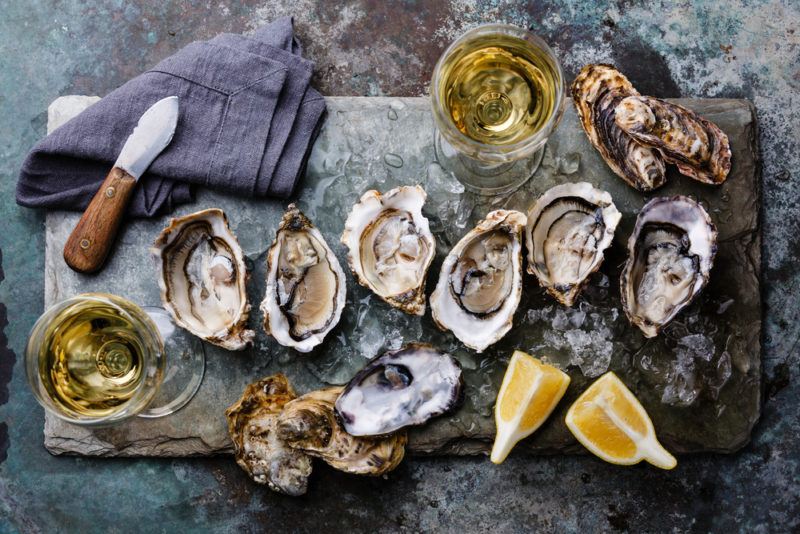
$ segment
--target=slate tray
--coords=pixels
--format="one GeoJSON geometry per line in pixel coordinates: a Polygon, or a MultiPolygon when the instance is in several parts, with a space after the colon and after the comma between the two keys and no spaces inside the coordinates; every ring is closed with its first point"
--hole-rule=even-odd
{"type": "MultiPolygon", "coordinates": [[[[286,203],[233,197],[201,190],[194,205],[180,207],[178,215],[217,205],[225,210],[250,262],[251,327],[259,333],[253,349],[234,354],[206,344],[207,371],[198,395],[182,411],[160,420],[135,419],[115,427],[93,430],[72,426],[48,415],[45,424],[45,445],[51,453],[108,456],[186,456],[231,452],[223,412],[252,380],[281,370],[302,393],[330,383],[344,383],[374,354],[405,342],[425,340],[451,352],[464,364],[468,400],[460,411],[412,432],[408,449],[418,454],[476,454],[489,449],[494,430],[491,408],[511,351],[520,347],[568,370],[573,380],[565,398],[545,425],[520,447],[539,454],[581,451],[562,421],[568,406],[593,379],[607,369],[614,369],[645,405],[665,446],[676,453],[705,451],[732,452],[745,445],[760,412],[760,176],[754,108],[747,100],[680,100],[719,125],[730,137],[733,154],[732,174],[721,187],[701,185],[670,170],[669,182],[656,195],[690,194],[706,206],[719,229],[719,250],[708,288],[657,339],[647,340],[626,320],[620,307],[618,282],[627,240],[638,210],[651,196],[637,193],[612,174],[584,136],[571,105],[548,147],[541,168],[523,189],[509,196],[487,200],[469,195],[434,162],[432,146],[433,127],[427,98],[327,98],[329,115],[310,160],[307,176],[298,193],[298,205],[318,226],[344,265],[344,249],[338,242],[348,210],[367,188],[386,190],[400,184],[423,183],[429,195],[425,210],[437,239],[437,257],[429,273],[428,295],[433,289],[444,254],[464,233],[490,210],[502,207],[525,210],[542,191],[559,182],[585,180],[609,191],[624,216],[605,261],[574,309],[564,309],[543,293],[532,276],[526,275],[525,289],[512,332],[480,356],[433,326],[429,311],[424,318],[409,317],[383,303],[348,277],[348,304],[339,326],[319,349],[307,356],[282,348],[263,333],[258,305],[263,295],[265,254],[286,203]]],[[[146,306],[159,303],[154,265],[148,256],[148,247],[168,219],[131,221],[125,226],[106,268],[97,276],[78,275],[66,267],[61,256],[63,245],[80,214],[53,212],[46,222],[46,306],[83,291],[109,291],[146,306]]],[[[55,127],[94,101],[86,97],[64,97],[51,104],[49,128],[55,127]]]]}

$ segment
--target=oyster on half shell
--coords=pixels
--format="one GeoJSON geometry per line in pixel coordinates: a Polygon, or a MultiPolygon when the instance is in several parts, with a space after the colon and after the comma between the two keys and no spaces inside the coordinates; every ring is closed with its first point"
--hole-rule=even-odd
{"type": "Polygon", "coordinates": [[[598,269],[604,258],[604,251],[611,245],[617,225],[622,216],[616,208],[609,193],[595,188],[588,182],[560,184],[546,191],[529,210],[526,231],[526,240],[528,252],[528,272],[535,275],[542,287],[564,305],[571,307],[591,274],[598,269]]]}
{"type": "Polygon", "coordinates": [[[708,281],[716,250],[717,231],[708,214],[698,203],[685,196],[655,198],[647,203],[639,213],[633,232],[628,242],[628,258],[621,276],[621,299],[623,308],[631,323],[639,327],[646,337],[655,337],[663,327],[696,297],[708,281]]]}
{"type": "Polygon", "coordinates": [[[666,161],[676,164],[681,173],[704,183],[717,184],[724,182],[731,168],[731,151],[727,135],[716,125],[684,107],[656,98],[641,96],[629,96],[619,101],[615,110],[615,121],[617,126],[640,143],[659,150],[666,161]]]}
{"type": "Polygon", "coordinates": [[[293,449],[278,437],[277,429],[278,417],[287,403],[295,399],[296,395],[293,389],[283,374],[276,374],[248,385],[240,399],[225,411],[229,432],[234,448],[236,461],[257,483],[266,484],[274,491],[293,496],[306,494],[308,479],[312,471],[312,462],[310,457],[301,451],[293,449]]]}
{"type": "Polygon", "coordinates": [[[427,220],[421,210],[427,196],[422,186],[400,186],[383,194],[374,190],[367,191],[353,207],[346,221],[341,241],[348,249],[348,259],[352,272],[360,284],[370,289],[388,303],[412,315],[423,315],[425,310],[425,284],[427,272],[435,254],[435,241],[427,220]]]}
{"type": "Polygon", "coordinates": [[[396,468],[404,457],[407,436],[405,432],[399,432],[383,437],[362,437],[350,435],[341,426],[334,413],[334,404],[342,391],[343,387],[331,387],[309,393],[287,403],[278,418],[277,429],[278,438],[294,449],[301,450],[309,455],[318,457],[336,469],[354,474],[377,476],[382,475],[396,468]]]}
{"type": "Polygon", "coordinates": [[[661,154],[655,149],[642,145],[620,128],[615,121],[615,112],[619,103],[626,97],[639,94],[626,77],[611,65],[599,64],[589,64],[582,69],[571,86],[571,94],[582,125],[590,141],[613,171],[631,186],[641,191],[649,191],[664,185],[666,178],[665,165],[661,154]]]}
{"type": "Polygon", "coordinates": [[[449,330],[468,347],[480,352],[503,337],[512,328],[513,316],[521,299],[522,285],[522,232],[526,224],[526,216],[521,212],[510,210],[498,210],[490,213],[458,242],[444,260],[435,291],[431,297],[431,305],[434,322],[443,330],[449,330]]]}
{"type": "Polygon", "coordinates": [[[230,350],[241,350],[253,341],[254,332],[245,328],[250,308],[247,299],[245,287],[247,275],[243,253],[223,211],[218,209],[208,209],[171,220],[169,225],[159,234],[151,250],[159,265],[159,283],[162,303],[178,325],[188,330],[200,338],[230,350]]]}
{"type": "Polygon", "coordinates": [[[263,326],[280,344],[294,348],[301,352],[308,352],[322,342],[324,338],[338,323],[346,301],[346,283],[344,273],[334,253],[327,244],[322,235],[293,203],[288,208],[282,219],[267,258],[267,280],[265,296],[260,307],[264,315],[263,326]]]}

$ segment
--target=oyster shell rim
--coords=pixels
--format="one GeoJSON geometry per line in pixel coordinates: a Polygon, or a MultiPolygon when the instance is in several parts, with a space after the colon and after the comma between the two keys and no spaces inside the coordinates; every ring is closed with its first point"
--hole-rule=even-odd
{"type": "MultiPolygon", "coordinates": [[[[431,296],[431,308],[433,321],[440,330],[452,332],[455,337],[466,346],[480,353],[504,337],[513,326],[513,320],[521,299],[522,293],[524,262],[522,255],[523,243],[523,234],[527,221],[527,216],[520,211],[499,209],[489,213],[480,221],[452,247],[443,261],[435,289],[431,296]],[[448,274],[453,268],[459,256],[454,256],[454,251],[461,252],[474,237],[492,230],[504,224],[517,226],[518,230],[511,232],[518,249],[512,256],[512,265],[515,260],[519,266],[514,271],[518,281],[513,285],[508,302],[511,302],[510,310],[505,310],[509,316],[484,340],[472,338],[471,332],[461,330],[457,332],[443,321],[439,310],[440,300],[450,293],[447,283],[448,274]],[[512,222],[507,221],[512,217],[519,220],[512,222]]],[[[464,316],[469,320],[472,316],[458,306],[456,312],[464,316]]],[[[505,303],[495,314],[505,309],[505,303]]]]}
{"type": "MultiPolygon", "coordinates": [[[[621,305],[630,323],[638,327],[648,339],[656,337],[678,314],[695,300],[708,283],[718,247],[717,241],[718,231],[710,216],[700,203],[685,195],[672,195],[674,196],[657,197],[650,200],[640,210],[627,244],[628,257],[620,275],[620,287],[621,305]],[[649,221],[644,218],[656,205],[674,202],[685,202],[702,217],[703,221],[710,232],[708,236],[709,240],[708,254],[700,262],[699,278],[693,287],[691,297],[681,305],[674,308],[672,312],[661,324],[648,326],[644,324],[642,320],[632,315],[629,304],[628,291],[629,279],[635,257],[635,247],[642,229],[649,221]]],[[[683,227],[676,225],[684,231],[689,234],[683,227]]],[[[690,248],[693,243],[690,237],[690,248]]]]}
{"type": "Polygon", "coordinates": [[[543,288],[561,304],[571,307],[587,283],[591,275],[599,270],[605,259],[605,251],[612,246],[616,229],[622,217],[621,212],[617,209],[609,192],[605,190],[598,188],[587,182],[570,182],[558,184],[545,191],[534,203],[527,212],[528,221],[525,227],[525,233],[527,253],[527,272],[535,276],[539,284],[543,288]],[[538,220],[538,216],[534,220],[532,216],[535,212],[539,215],[556,200],[567,196],[578,196],[588,202],[601,208],[606,226],[603,239],[597,246],[597,253],[591,268],[587,271],[582,279],[571,287],[569,291],[563,293],[552,284],[547,284],[543,279],[545,273],[540,273],[533,256],[534,248],[532,232],[538,220]],[[570,195],[560,195],[561,191],[575,188],[588,189],[583,195],[581,191],[576,192],[570,191],[570,195]],[[588,195],[597,197],[608,203],[601,205],[588,195]]]}
{"type": "Polygon", "coordinates": [[[382,193],[375,189],[370,189],[361,195],[348,214],[340,241],[346,247],[348,264],[351,272],[358,283],[389,304],[411,315],[423,316],[426,308],[426,289],[428,272],[436,254],[436,238],[430,230],[428,218],[421,212],[428,194],[420,184],[399,186],[382,193]],[[369,215],[369,221],[375,220],[384,210],[395,208],[387,204],[399,196],[412,191],[421,195],[422,202],[412,208],[416,211],[405,210],[412,214],[415,226],[420,230],[420,235],[428,241],[428,256],[423,265],[423,276],[417,287],[396,295],[381,295],[362,272],[360,257],[360,235],[366,227],[355,223],[355,219],[360,215],[369,215]],[[377,200],[377,206],[369,208],[366,203],[377,200]]]}
{"type": "MultiPolygon", "coordinates": [[[[295,204],[291,202],[285,211],[275,233],[275,237],[267,252],[266,259],[267,274],[264,296],[259,308],[263,315],[262,326],[267,334],[276,340],[280,345],[292,348],[302,353],[308,353],[323,342],[325,338],[339,323],[346,301],[347,286],[345,273],[341,266],[335,253],[328,244],[321,232],[295,204]],[[284,336],[283,329],[274,329],[272,324],[276,314],[288,323],[277,304],[273,309],[274,300],[270,298],[272,294],[271,289],[278,290],[273,285],[277,278],[270,282],[270,278],[277,273],[277,262],[272,259],[273,253],[279,253],[279,235],[290,223],[295,214],[300,218],[306,230],[325,248],[329,264],[340,282],[337,286],[333,316],[331,320],[323,331],[312,335],[302,340],[296,340],[288,333],[284,336]]],[[[274,326],[283,326],[281,323],[274,326]]]]}
{"type": "Polygon", "coordinates": [[[457,382],[454,386],[448,407],[443,410],[431,413],[425,420],[400,426],[382,433],[374,434],[350,434],[355,436],[372,437],[384,437],[405,430],[424,425],[433,418],[451,414],[460,409],[466,398],[466,387],[463,372],[463,367],[460,361],[449,353],[441,350],[426,342],[410,342],[397,349],[388,350],[371,358],[342,388],[334,406],[334,412],[340,425],[349,433],[345,419],[341,414],[339,407],[339,399],[355,387],[374,370],[377,361],[387,356],[397,354],[411,349],[422,348],[430,350],[449,360],[458,371],[457,382]]]}
{"type": "Polygon", "coordinates": [[[253,343],[255,332],[247,328],[247,324],[251,307],[247,295],[247,284],[250,274],[244,261],[244,254],[236,236],[231,229],[226,213],[221,208],[208,208],[180,216],[171,218],[168,224],[159,233],[150,249],[151,254],[158,264],[158,274],[157,279],[162,305],[170,314],[175,323],[199,338],[226,349],[238,351],[244,349],[253,343]],[[199,334],[184,321],[177,312],[169,299],[169,289],[164,277],[165,251],[181,234],[180,230],[195,220],[209,219],[212,227],[214,217],[222,223],[221,229],[232,244],[231,248],[240,277],[237,282],[241,299],[237,316],[226,329],[207,335],[199,334]]]}

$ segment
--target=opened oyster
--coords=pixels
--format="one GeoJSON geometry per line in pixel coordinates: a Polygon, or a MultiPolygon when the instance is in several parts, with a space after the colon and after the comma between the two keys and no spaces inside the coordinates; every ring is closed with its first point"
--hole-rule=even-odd
{"type": "Polygon", "coordinates": [[[347,219],[341,241],[348,249],[348,258],[352,272],[360,284],[370,289],[388,303],[410,314],[423,316],[425,309],[425,282],[427,271],[435,254],[435,242],[427,220],[422,214],[421,210],[427,196],[423,188],[417,185],[400,187],[383,194],[375,190],[367,191],[354,206],[347,219]]]}
{"type": "Polygon", "coordinates": [[[604,258],[604,251],[611,245],[616,227],[621,217],[612,200],[610,194],[584,182],[558,185],[546,191],[529,210],[526,231],[526,238],[528,253],[528,271],[538,278],[540,285],[564,305],[572,306],[590,274],[598,269],[604,258]]]}
{"type": "Polygon", "coordinates": [[[452,411],[458,407],[463,400],[463,387],[460,364],[450,355],[439,351],[430,345],[414,343],[374,358],[348,383],[336,401],[336,413],[348,433],[357,436],[368,436],[383,435],[405,427],[424,423],[431,418],[452,411]]]}
{"type": "Polygon", "coordinates": [[[629,96],[619,101],[614,112],[616,125],[626,133],[640,143],[659,150],[666,161],[676,164],[681,173],[705,183],[720,184],[726,179],[731,167],[731,152],[727,135],[714,124],[686,108],[660,99],[642,96],[629,96]]]}
{"type": "Polygon", "coordinates": [[[242,251],[235,236],[230,229],[225,214],[220,209],[208,209],[171,220],[169,225],[158,236],[151,250],[159,263],[159,282],[162,302],[177,324],[203,339],[230,350],[241,350],[253,341],[254,332],[245,328],[250,307],[247,301],[245,286],[247,275],[242,251]]]}
{"type": "Polygon", "coordinates": [[[286,404],[283,411],[279,417],[277,431],[279,438],[293,448],[301,450],[310,455],[318,457],[337,469],[354,474],[377,476],[387,473],[397,467],[403,458],[407,439],[405,431],[379,438],[359,437],[348,434],[340,425],[334,413],[334,404],[344,388],[338,387],[331,387],[304,395],[286,404]]]}
{"type": "Polygon", "coordinates": [[[664,185],[666,177],[664,161],[657,150],[640,144],[618,126],[615,120],[615,111],[620,101],[629,96],[639,94],[626,77],[611,65],[591,64],[583,68],[572,84],[571,93],[582,125],[590,141],[613,171],[630,185],[641,191],[649,191],[664,185]]]}
{"type": "Polygon", "coordinates": [[[267,282],[265,296],[261,306],[264,317],[264,329],[282,345],[292,347],[301,352],[308,352],[321,342],[339,321],[346,299],[346,287],[345,276],[334,253],[327,244],[321,234],[303,214],[292,204],[288,208],[282,219],[267,258],[267,282]]]}
{"type": "Polygon", "coordinates": [[[526,224],[526,216],[518,211],[497,210],[491,213],[459,241],[444,260],[436,288],[431,298],[432,317],[439,328],[452,331],[456,337],[466,345],[480,352],[503,337],[511,328],[514,314],[521,298],[522,278],[521,233],[526,224]]]}
{"type": "Polygon", "coordinates": [[[641,209],[628,244],[628,258],[621,276],[621,294],[623,307],[630,321],[641,329],[646,337],[654,337],[682,309],[696,297],[708,281],[716,250],[717,231],[708,214],[699,204],[687,197],[676,196],[671,198],[664,197],[651,200],[641,209]]]}
{"type": "Polygon", "coordinates": [[[295,393],[284,375],[278,374],[248,385],[242,397],[225,412],[228,423],[229,432],[234,445],[236,462],[258,483],[266,484],[274,491],[293,496],[303,495],[307,489],[307,482],[312,470],[311,458],[303,452],[288,447],[277,435],[278,416],[287,403],[296,397],[295,393]]]}

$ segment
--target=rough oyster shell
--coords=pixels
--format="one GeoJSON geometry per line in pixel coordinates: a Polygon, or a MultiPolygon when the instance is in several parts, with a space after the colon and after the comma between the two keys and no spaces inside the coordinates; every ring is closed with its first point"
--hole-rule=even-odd
{"type": "Polygon", "coordinates": [[[620,280],[622,305],[629,320],[641,329],[646,337],[654,337],[682,309],[696,297],[708,281],[716,250],[717,231],[708,214],[696,201],[684,196],[656,198],[647,203],[639,213],[633,232],[628,242],[628,257],[620,280]]]}
{"type": "Polygon", "coordinates": [[[301,450],[310,455],[318,457],[335,468],[353,474],[377,476],[387,473],[397,467],[403,458],[407,441],[406,432],[400,432],[384,437],[359,437],[348,434],[339,423],[334,413],[334,404],[342,391],[343,387],[331,387],[309,393],[287,403],[278,419],[277,431],[279,438],[293,448],[301,450]]]}
{"type": "Polygon", "coordinates": [[[170,223],[158,236],[151,250],[159,265],[159,282],[162,303],[177,324],[203,339],[230,350],[241,350],[253,341],[254,332],[245,328],[250,308],[245,287],[247,276],[243,253],[223,211],[219,209],[208,209],[180,217],[171,219],[170,223]]]}
{"type": "Polygon", "coordinates": [[[535,275],[542,287],[564,305],[571,307],[591,274],[598,269],[604,258],[604,251],[611,245],[621,214],[616,208],[609,193],[595,188],[588,182],[560,184],[548,190],[534,203],[527,215],[526,239],[528,254],[528,272],[535,275]]]}
{"type": "Polygon", "coordinates": [[[590,141],[613,171],[630,185],[641,191],[650,191],[663,185],[666,179],[665,164],[658,150],[640,144],[618,127],[615,121],[615,111],[620,101],[626,97],[639,94],[626,77],[612,66],[604,64],[589,64],[584,67],[573,82],[571,92],[581,123],[590,141]]]}
{"type": "Polygon", "coordinates": [[[397,187],[384,194],[374,190],[367,191],[353,207],[346,221],[341,241],[348,249],[348,259],[352,272],[360,284],[370,289],[388,303],[410,314],[423,316],[425,309],[425,284],[427,272],[435,254],[435,241],[427,220],[421,211],[427,195],[422,187],[418,185],[397,187]]]}
{"type": "Polygon", "coordinates": [[[522,288],[522,252],[521,235],[527,220],[522,212],[507,210],[498,210],[490,213],[459,241],[444,260],[435,291],[431,297],[431,308],[434,321],[441,330],[449,330],[468,347],[480,352],[503,337],[512,327],[514,314],[520,301],[522,288]]]}
{"type": "Polygon", "coordinates": [[[287,404],[297,396],[283,374],[277,374],[248,385],[240,399],[225,411],[229,432],[234,445],[236,462],[258,483],[266,484],[274,491],[293,496],[306,494],[308,479],[312,470],[312,459],[303,452],[288,447],[277,435],[278,416],[287,404]]]}
{"type": "Polygon", "coordinates": [[[346,282],[344,273],[334,253],[327,244],[322,235],[295,205],[291,203],[282,219],[267,257],[267,280],[265,296],[260,307],[264,315],[263,325],[266,332],[271,335],[282,345],[292,347],[301,352],[308,352],[322,342],[324,338],[338,323],[346,301],[346,282]]]}
{"type": "Polygon", "coordinates": [[[659,150],[665,160],[676,165],[681,173],[702,182],[710,184],[719,184],[725,181],[731,166],[731,151],[727,135],[714,124],[686,108],[660,99],[642,96],[629,96],[619,101],[615,110],[615,122],[617,126],[640,143],[659,150]]]}
{"type": "Polygon", "coordinates": [[[463,399],[463,382],[460,363],[449,354],[439,351],[429,344],[411,343],[400,349],[387,352],[372,359],[345,387],[335,404],[336,414],[347,432],[352,435],[363,436],[385,435],[405,427],[422,424],[434,417],[451,412],[460,406],[463,399]]]}

